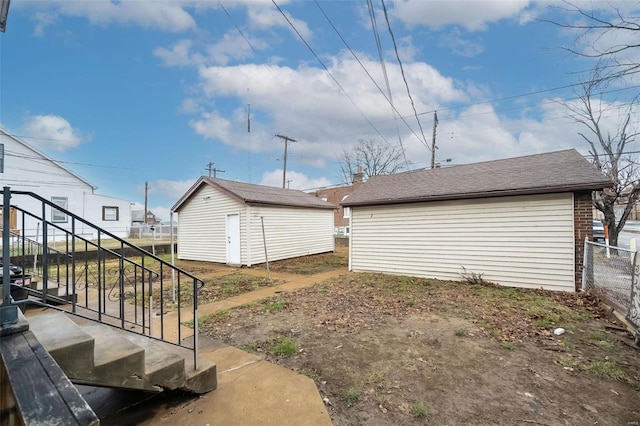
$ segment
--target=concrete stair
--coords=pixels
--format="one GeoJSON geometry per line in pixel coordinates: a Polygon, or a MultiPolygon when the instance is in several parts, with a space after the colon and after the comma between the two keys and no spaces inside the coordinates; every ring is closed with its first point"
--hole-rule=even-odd
{"type": "Polygon", "coordinates": [[[217,387],[216,364],[200,362],[197,370],[193,369],[192,352],[136,334],[102,324],[91,322],[81,325],[76,323],[67,315],[61,312],[52,312],[35,315],[28,318],[30,330],[73,383],[87,385],[141,390],[153,392],[160,392],[166,389],[181,389],[196,393],[205,393],[217,387]]]}

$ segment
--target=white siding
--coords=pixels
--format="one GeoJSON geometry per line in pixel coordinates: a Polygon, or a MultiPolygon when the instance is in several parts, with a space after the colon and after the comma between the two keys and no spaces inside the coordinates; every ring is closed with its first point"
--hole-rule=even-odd
{"type": "Polygon", "coordinates": [[[574,278],[573,196],[569,193],[437,202],[352,208],[351,226],[350,267],[353,271],[371,271],[460,281],[464,266],[468,272],[482,273],[485,280],[508,286],[574,291],[574,278]]]}
{"type": "MultiPolygon", "coordinates": [[[[5,156],[5,168],[0,177],[3,186],[9,186],[11,190],[27,191],[32,192],[49,201],[54,197],[62,197],[67,199],[67,210],[121,237],[126,237],[130,224],[130,201],[94,194],[93,186],[28,146],[4,134],[0,134],[0,143],[4,144],[5,156]],[[102,206],[118,206],[120,211],[119,221],[102,222],[102,206]]],[[[11,200],[12,204],[40,216],[42,212],[42,203],[28,196],[16,195],[11,200]]],[[[37,232],[42,232],[37,220],[26,217],[24,225],[25,237],[35,238],[37,232]]],[[[76,234],[88,239],[96,238],[97,234],[91,227],[76,222],[76,234]]],[[[71,231],[71,219],[55,225],[71,231]]],[[[57,237],[62,238],[62,231],[55,231],[50,226],[50,238],[57,237]]],[[[51,220],[51,208],[47,207],[45,211],[47,220],[51,220]]],[[[19,214],[18,225],[22,230],[23,225],[19,214]]]]}
{"type": "Polygon", "coordinates": [[[246,233],[244,205],[238,201],[210,187],[205,185],[188,200],[179,211],[178,234],[178,258],[183,259],[226,263],[226,214],[240,213],[241,253],[244,245],[242,241],[246,233]]]}
{"type": "Polygon", "coordinates": [[[334,250],[333,223],[333,209],[315,209],[280,207],[264,207],[252,206],[250,210],[251,236],[251,254],[250,263],[255,264],[265,262],[265,257],[261,223],[261,217],[263,217],[269,261],[327,252],[334,250]]]}

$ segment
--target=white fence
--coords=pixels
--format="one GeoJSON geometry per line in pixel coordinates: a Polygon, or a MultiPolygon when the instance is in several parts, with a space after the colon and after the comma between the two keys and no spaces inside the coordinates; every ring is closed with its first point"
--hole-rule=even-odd
{"type": "Polygon", "coordinates": [[[177,225],[147,225],[142,224],[140,225],[132,225],[129,234],[129,238],[147,239],[151,239],[164,240],[170,241],[171,237],[171,227],[173,226],[173,232],[174,238],[177,238],[177,225]]]}

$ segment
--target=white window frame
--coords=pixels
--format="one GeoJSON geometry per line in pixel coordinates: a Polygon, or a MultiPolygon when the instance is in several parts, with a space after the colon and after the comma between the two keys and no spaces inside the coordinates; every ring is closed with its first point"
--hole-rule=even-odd
{"type": "MultiPolygon", "coordinates": [[[[68,223],[68,215],[65,213],[59,210],[52,206],[51,213],[51,221],[54,223],[68,223]]],[[[51,198],[51,202],[56,205],[63,209],[68,209],[68,197],[52,196],[51,198]]]]}
{"type": "MultiPolygon", "coordinates": [[[[348,219],[350,218],[351,214],[351,208],[349,207],[343,207],[343,218],[348,219]]],[[[343,196],[341,202],[342,202],[349,197],[350,194],[346,194],[348,195],[343,196]]]]}

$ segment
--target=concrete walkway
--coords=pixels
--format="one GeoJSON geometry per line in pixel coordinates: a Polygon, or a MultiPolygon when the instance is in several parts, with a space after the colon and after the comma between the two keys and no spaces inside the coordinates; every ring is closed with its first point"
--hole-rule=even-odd
{"type": "MultiPolygon", "coordinates": [[[[158,410],[157,415],[142,424],[219,425],[332,425],[331,420],[315,384],[310,378],[266,361],[259,357],[230,346],[208,345],[201,339],[199,347],[199,357],[217,364],[218,388],[194,401],[179,407],[174,407],[167,411],[158,410]]],[[[311,286],[327,279],[348,273],[346,267],[328,272],[306,276],[271,272],[271,278],[285,281],[284,283],[207,304],[200,305],[198,312],[199,316],[261,300],[282,292],[289,292],[311,286]]],[[[265,270],[229,268],[225,267],[227,274],[235,271],[245,274],[267,277],[265,270]]],[[[193,330],[184,327],[183,332],[192,334],[193,330]]],[[[167,321],[170,325],[175,321],[167,321]]]]}

